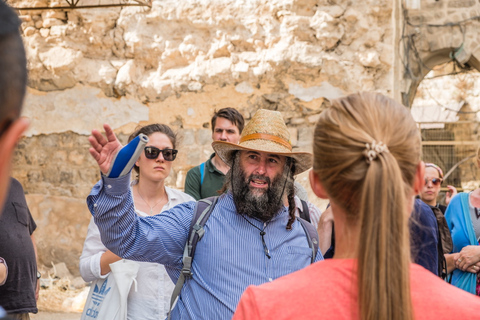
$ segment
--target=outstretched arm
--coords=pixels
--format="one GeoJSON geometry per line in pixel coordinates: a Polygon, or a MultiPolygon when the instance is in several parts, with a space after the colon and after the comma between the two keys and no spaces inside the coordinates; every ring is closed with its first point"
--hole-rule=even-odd
{"type": "Polygon", "coordinates": [[[140,217],[136,214],[130,187],[130,174],[117,178],[109,178],[105,176],[95,185],[87,199],[87,205],[94,218],[95,223],[99,229],[101,240],[105,247],[118,256],[132,260],[154,262],[177,267],[181,267],[181,260],[194,210],[195,202],[184,203],[154,216],[140,217]]]}

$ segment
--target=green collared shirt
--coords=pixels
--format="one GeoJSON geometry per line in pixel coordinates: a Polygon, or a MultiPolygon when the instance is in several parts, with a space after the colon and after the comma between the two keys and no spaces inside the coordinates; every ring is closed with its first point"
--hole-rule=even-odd
{"type": "Polygon", "coordinates": [[[215,156],[214,152],[206,162],[205,161],[203,183],[201,182],[201,178],[200,165],[193,168],[188,171],[186,176],[185,185],[185,193],[190,195],[197,200],[210,197],[219,195],[218,192],[223,186],[225,177],[225,175],[214,166],[211,159],[215,156]]]}

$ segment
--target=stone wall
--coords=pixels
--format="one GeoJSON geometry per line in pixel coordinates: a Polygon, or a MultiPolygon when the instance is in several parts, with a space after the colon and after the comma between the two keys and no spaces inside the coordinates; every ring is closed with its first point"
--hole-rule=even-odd
{"type": "MultiPolygon", "coordinates": [[[[213,110],[228,106],[238,108],[248,119],[259,107],[281,111],[292,133],[292,142],[298,150],[310,150],[312,129],[320,111],[328,105],[328,101],[343,94],[372,89],[393,96],[395,25],[392,20],[394,2],[386,0],[347,1],[307,0],[255,0],[235,1],[195,0],[181,1],[153,1],[152,8],[138,7],[53,11],[21,11],[30,78],[24,114],[32,120],[32,125],[18,148],[14,175],[24,185],[31,210],[38,223],[39,260],[45,265],[65,260],[72,274],[78,274],[77,267],[89,217],[84,198],[100,175],[88,153],[88,135],[92,128],[101,128],[103,122],[109,122],[124,141],[137,124],[161,122],[172,126],[181,136],[180,154],[167,184],[182,188],[186,170],[206,159],[211,152],[211,130],[209,122],[213,110]]],[[[19,7],[53,5],[54,1],[39,0],[35,1],[11,1],[13,5],[19,7]]],[[[306,174],[298,178],[308,189],[306,174]]]]}

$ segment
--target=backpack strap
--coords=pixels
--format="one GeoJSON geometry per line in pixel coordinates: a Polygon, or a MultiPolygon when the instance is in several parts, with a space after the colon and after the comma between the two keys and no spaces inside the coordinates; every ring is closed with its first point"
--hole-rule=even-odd
{"type": "Polygon", "coordinates": [[[300,212],[300,217],[305,220],[311,223],[311,221],[309,211],[308,205],[306,201],[302,200],[301,201],[303,209],[301,213],[300,212]]]}
{"type": "Polygon", "coordinates": [[[311,263],[315,262],[316,255],[318,251],[319,243],[319,238],[318,233],[314,226],[309,222],[301,218],[297,217],[298,222],[299,221],[303,228],[307,237],[308,244],[312,251],[311,263]]]}
{"type": "Polygon", "coordinates": [[[192,219],[186,244],[184,249],[183,260],[183,267],[181,271],[172,294],[170,304],[170,309],[168,315],[168,320],[171,320],[171,312],[173,309],[179,296],[186,279],[192,276],[191,268],[196,246],[203,236],[205,232],[203,228],[215,206],[219,196],[215,196],[197,201],[192,219]]]}
{"type": "Polygon", "coordinates": [[[203,185],[203,183],[205,175],[205,162],[203,162],[200,166],[199,170],[200,168],[201,181],[201,185],[203,185]]]}

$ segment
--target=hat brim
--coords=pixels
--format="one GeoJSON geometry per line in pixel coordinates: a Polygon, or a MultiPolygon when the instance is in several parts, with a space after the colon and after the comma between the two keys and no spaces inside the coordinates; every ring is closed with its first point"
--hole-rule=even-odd
{"type": "Polygon", "coordinates": [[[294,175],[299,174],[311,168],[313,164],[313,157],[311,153],[305,152],[290,152],[284,147],[274,142],[267,140],[261,140],[261,142],[257,141],[248,141],[242,145],[221,141],[213,141],[212,146],[215,152],[225,163],[231,167],[232,163],[232,155],[234,151],[252,151],[265,152],[265,153],[281,155],[295,159],[295,170],[294,175]]]}

